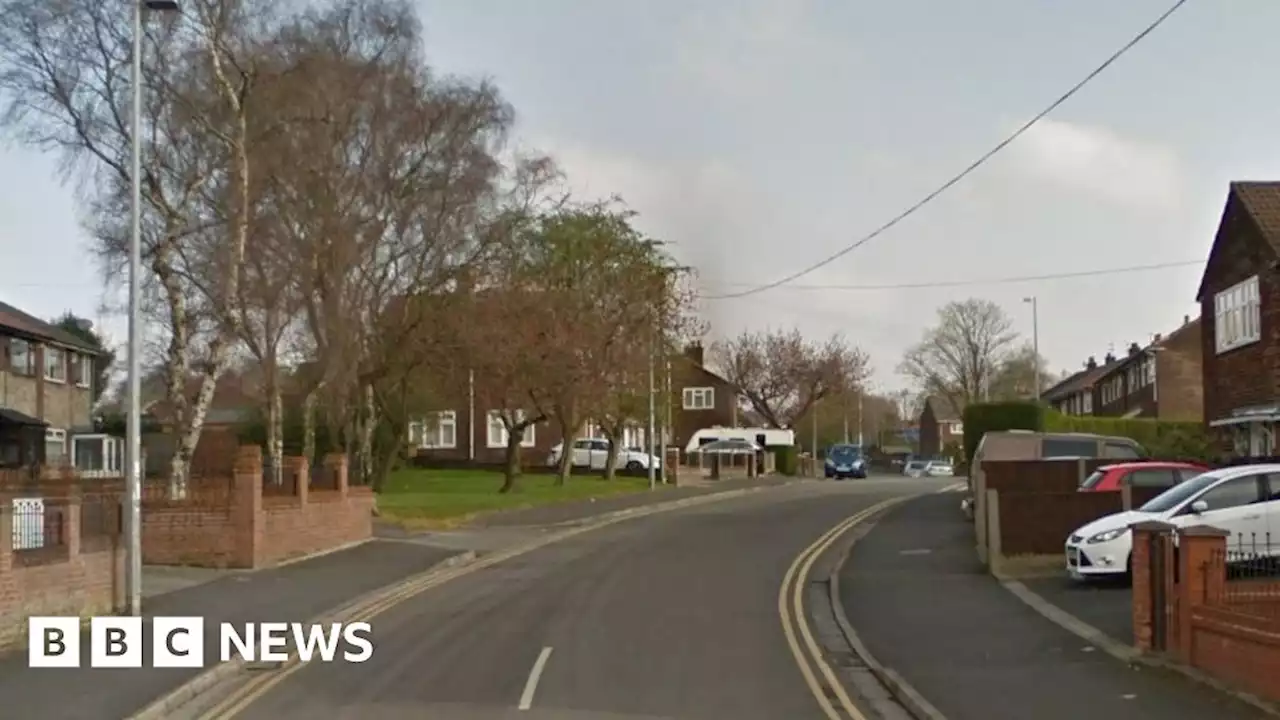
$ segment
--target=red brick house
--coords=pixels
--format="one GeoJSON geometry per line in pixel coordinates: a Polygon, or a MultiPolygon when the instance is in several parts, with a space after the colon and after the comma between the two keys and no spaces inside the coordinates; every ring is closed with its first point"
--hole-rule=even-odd
{"type": "Polygon", "coordinates": [[[1220,429],[1224,444],[1234,449],[1236,455],[1265,456],[1275,455],[1275,427],[1280,418],[1280,310],[1280,182],[1233,182],[1229,188],[1226,203],[1196,297],[1205,323],[1201,334],[1203,362],[1203,420],[1208,426],[1220,429]]]}
{"type": "Polygon", "coordinates": [[[739,394],[735,386],[724,378],[708,369],[705,364],[704,349],[699,343],[686,348],[684,354],[671,360],[671,385],[672,431],[669,443],[685,448],[697,430],[718,426],[735,427],[739,425],[739,394]]]}
{"type": "Polygon", "coordinates": [[[1077,415],[1096,415],[1100,400],[1100,381],[1112,373],[1122,361],[1109,352],[1105,357],[1103,364],[1099,365],[1094,357],[1089,357],[1083,369],[1042,393],[1042,400],[1064,414],[1077,415]]]}
{"type": "Polygon", "coordinates": [[[1175,421],[1199,421],[1203,415],[1202,344],[1200,318],[1193,320],[1186,315],[1182,325],[1167,336],[1157,334],[1151,343],[1144,347],[1135,342],[1130,345],[1125,356],[1120,358],[1095,380],[1097,393],[1093,406],[1095,415],[1107,417],[1148,418],[1175,421]]]}
{"type": "Polygon", "coordinates": [[[919,454],[926,456],[940,455],[950,444],[955,443],[963,446],[963,426],[961,414],[947,400],[934,396],[925,399],[919,420],[919,454]]]}

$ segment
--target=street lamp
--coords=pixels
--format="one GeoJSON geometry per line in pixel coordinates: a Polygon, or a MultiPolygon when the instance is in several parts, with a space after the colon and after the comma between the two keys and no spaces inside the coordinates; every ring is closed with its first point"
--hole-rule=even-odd
{"type": "Polygon", "coordinates": [[[1041,398],[1041,373],[1039,364],[1040,358],[1038,347],[1038,302],[1035,296],[1023,298],[1023,302],[1031,304],[1033,319],[1033,356],[1035,398],[1038,402],[1041,398]]]}
{"type": "Polygon", "coordinates": [[[141,275],[141,154],[143,11],[179,11],[177,0],[135,0],[133,10],[131,73],[132,96],[131,151],[131,221],[129,274],[128,359],[127,473],[126,480],[127,510],[125,514],[128,543],[126,573],[127,601],[129,614],[141,616],[142,580],[142,559],[140,510],[142,469],[141,464],[141,370],[140,365],[141,343],[140,291],[141,275]]]}

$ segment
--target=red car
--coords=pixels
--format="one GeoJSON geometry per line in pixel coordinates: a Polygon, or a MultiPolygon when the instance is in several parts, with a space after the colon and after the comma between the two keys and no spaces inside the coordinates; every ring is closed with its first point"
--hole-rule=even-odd
{"type": "Polygon", "coordinates": [[[1124,486],[1167,489],[1208,471],[1210,468],[1191,463],[1175,462],[1142,461],[1119,463],[1100,467],[1082,483],[1080,490],[1096,492],[1109,491],[1120,491],[1124,486]]]}

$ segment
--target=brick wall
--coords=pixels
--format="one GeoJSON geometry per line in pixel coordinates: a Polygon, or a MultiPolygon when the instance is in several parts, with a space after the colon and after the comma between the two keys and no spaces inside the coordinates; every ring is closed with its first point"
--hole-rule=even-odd
{"type": "MultiPolygon", "coordinates": [[[[22,527],[31,520],[26,514],[15,518],[11,494],[0,498],[0,595],[0,641],[20,636],[25,630],[26,618],[32,615],[82,615],[106,614],[122,608],[124,599],[124,550],[117,537],[100,537],[84,530],[82,518],[82,496],[73,492],[68,498],[45,497],[41,548],[24,550],[21,543],[15,548],[15,521],[19,523],[19,536],[23,536],[22,527]]],[[[113,498],[110,507],[119,508],[113,498]]]]}
{"type": "Polygon", "coordinates": [[[1201,526],[1178,530],[1178,553],[1173,553],[1172,527],[1158,528],[1153,524],[1152,529],[1135,528],[1133,615],[1135,646],[1143,651],[1163,647],[1172,658],[1199,669],[1228,684],[1273,702],[1280,701],[1280,687],[1274,680],[1280,676],[1280,580],[1274,578],[1261,581],[1229,581],[1223,559],[1226,548],[1226,531],[1201,526]],[[1165,571],[1153,584],[1152,575],[1160,571],[1158,566],[1149,562],[1146,550],[1152,534],[1163,535],[1165,571]],[[1158,635],[1152,611],[1156,598],[1148,588],[1163,587],[1165,596],[1163,615],[1167,618],[1163,638],[1158,635]]]}
{"type": "Polygon", "coordinates": [[[312,488],[310,469],[303,458],[286,458],[284,474],[292,481],[264,496],[261,448],[241,447],[236,456],[233,476],[221,484],[227,491],[219,497],[212,482],[204,488],[192,487],[183,500],[159,500],[144,504],[143,535],[145,563],[219,567],[256,568],[270,566],[287,559],[331,549],[372,538],[373,495],[367,487],[349,487],[346,456],[333,454],[324,460],[333,479],[326,491],[312,488]]]}
{"type": "Polygon", "coordinates": [[[1156,370],[1158,397],[1157,408],[1158,418],[1162,420],[1201,422],[1204,414],[1204,389],[1203,370],[1202,321],[1196,320],[1174,332],[1163,345],[1164,349],[1156,355],[1157,366],[1156,370]]]}

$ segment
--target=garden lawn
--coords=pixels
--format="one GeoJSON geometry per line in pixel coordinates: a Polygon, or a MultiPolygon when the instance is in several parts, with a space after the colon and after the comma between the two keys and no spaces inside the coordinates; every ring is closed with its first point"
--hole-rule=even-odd
{"type": "Polygon", "coordinates": [[[619,477],[609,481],[595,475],[572,476],[563,487],[555,487],[556,476],[548,474],[528,474],[520,477],[513,492],[502,494],[498,492],[504,479],[500,473],[480,470],[433,470],[408,468],[396,471],[388,478],[376,502],[380,516],[389,521],[416,528],[444,528],[459,525],[483,513],[631,493],[648,490],[648,478],[619,477]]]}

